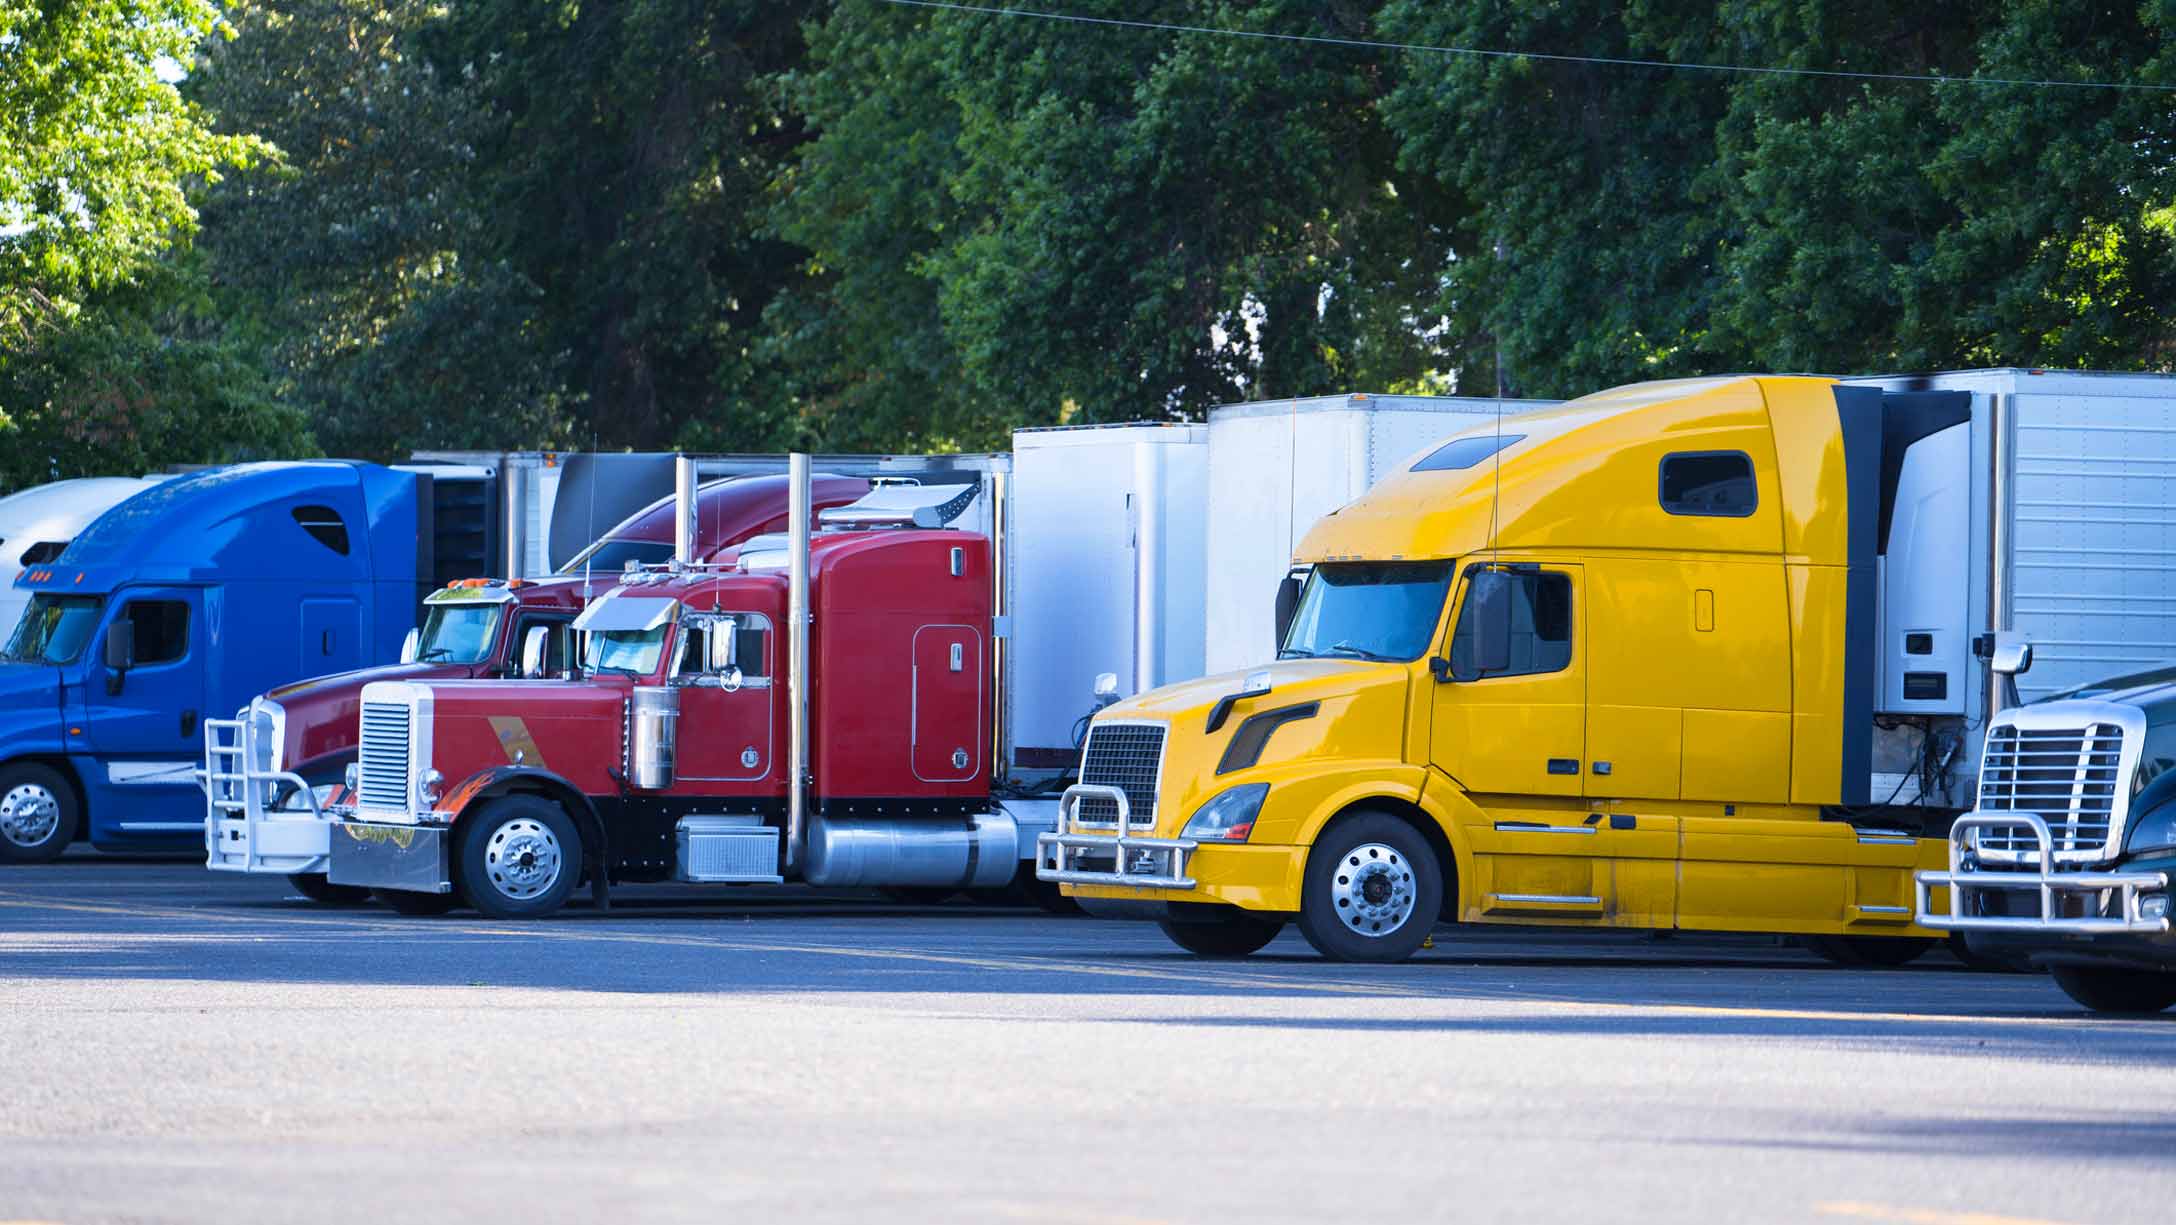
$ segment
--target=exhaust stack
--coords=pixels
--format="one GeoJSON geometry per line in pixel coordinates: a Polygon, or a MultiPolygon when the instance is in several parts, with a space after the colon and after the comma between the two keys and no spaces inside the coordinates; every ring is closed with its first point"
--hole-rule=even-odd
{"type": "Polygon", "coordinates": [[[798,868],[804,855],[806,796],[809,779],[809,706],[808,647],[810,612],[810,561],[812,510],[810,456],[796,452],[789,457],[789,550],[787,628],[787,672],[789,715],[788,774],[788,824],[785,851],[785,867],[798,868]]]}
{"type": "Polygon", "coordinates": [[[674,488],[675,506],[674,561],[682,567],[694,565],[697,553],[696,529],[697,525],[697,465],[694,459],[683,454],[674,458],[674,488]]]}

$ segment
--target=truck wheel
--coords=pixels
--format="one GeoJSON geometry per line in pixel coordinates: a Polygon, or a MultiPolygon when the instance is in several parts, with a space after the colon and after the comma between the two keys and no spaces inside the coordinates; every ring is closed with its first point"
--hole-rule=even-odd
{"type": "Polygon", "coordinates": [[[1285,928],[1287,920],[1283,915],[1264,915],[1237,908],[1176,903],[1172,905],[1173,917],[1159,921],[1159,926],[1166,936],[1181,947],[1200,956],[1222,958],[1245,957],[1268,945],[1285,928]]]}
{"type": "Polygon", "coordinates": [[[25,762],[0,768],[0,862],[25,864],[50,862],[59,858],[76,836],[81,819],[80,804],[68,779],[46,766],[25,762]]]}
{"type": "Polygon", "coordinates": [[[363,887],[331,884],[325,874],[309,874],[295,873],[286,877],[294,889],[304,897],[318,903],[337,905],[359,904],[369,898],[370,891],[363,887]]]}
{"type": "Polygon", "coordinates": [[[1896,968],[1915,960],[1933,947],[1937,941],[1929,938],[1908,937],[1852,936],[1821,935],[1806,938],[1806,946],[1818,956],[1835,964],[1849,966],[1896,968]]]}
{"type": "Polygon", "coordinates": [[[422,917],[433,917],[447,914],[459,906],[461,899],[457,893],[438,894],[382,889],[372,889],[367,891],[372,900],[382,903],[402,915],[422,917]]]}
{"type": "Polygon", "coordinates": [[[571,895],[582,872],[582,843],[574,824],[559,805],[534,795],[509,795],[491,801],[475,816],[464,823],[459,842],[456,876],[471,905],[488,917],[504,919],[540,917],[560,909],[571,895]]]}
{"type": "Polygon", "coordinates": [[[2078,1004],[2095,1012],[2144,1014],[2159,1013],[2176,1003],[2176,974],[2139,970],[2058,965],[2051,968],[2052,976],[2064,992],[2078,1004]]]}
{"type": "Polygon", "coordinates": [[[1363,812],[1334,823],[1317,838],[1305,870],[1299,926],[1310,944],[1325,957],[1340,961],[1395,962],[1408,958],[1428,937],[1442,905],[1443,879],[1435,854],[1421,834],[1404,821],[1382,812],[1363,812]]]}

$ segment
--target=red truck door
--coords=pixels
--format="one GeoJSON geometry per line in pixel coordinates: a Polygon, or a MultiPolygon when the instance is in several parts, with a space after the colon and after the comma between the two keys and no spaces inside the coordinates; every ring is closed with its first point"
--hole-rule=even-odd
{"type": "Polygon", "coordinates": [[[982,773],[984,752],[982,727],[984,663],[982,633],[972,627],[957,625],[929,625],[918,629],[913,640],[914,657],[911,760],[914,774],[919,781],[951,783],[972,781],[982,773]]]}
{"type": "Polygon", "coordinates": [[[680,688],[676,778],[685,783],[754,783],[772,776],[778,741],[771,691],[775,646],[769,620],[758,613],[736,613],[715,617],[683,617],[675,680],[680,688]]]}

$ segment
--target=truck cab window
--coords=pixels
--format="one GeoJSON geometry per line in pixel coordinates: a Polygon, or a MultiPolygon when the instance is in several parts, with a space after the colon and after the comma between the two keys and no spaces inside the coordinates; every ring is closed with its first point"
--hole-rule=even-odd
{"type": "Polygon", "coordinates": [[[468,664],[481,662],[489,656],[496,641],[498,622],[502,614],[502,604],[436,604],[429,606],[419,640],[417,661],[468,664]]]}
{"type": "Polygon", "coordinates": [[[720,675],[737,668],[744,683],[770,676],[768,660],[769,621],[757,614],[737,613],[727,618],[698,620],[684,623],[674,671],[678,676],[693,676],[706,673],[720,675]],[[723,645],[723,635],[732,635],[731,665],[726,664],[728,655],[723,645]]]}
{"type": "Polygon", "coordinates": [[[133,625],[134,667],[150,666],[179,660],[187,654],[188,605],[181,601],[159,600],[136,600],[127,604],[122,613],[133,625]]]}
{"type": "Polygon", "coordinates": [[[1662,508],[1672,515],[1735,517],[1751,516],[1757,505],[1757,490],[1751,460],[1744,452],[1698,452],[1668,454],[1660,461],[1659,492],[1662,508]]]}
{"type": "Polygon", "coordinates": [[[0,658],[12,662],[67,664],[78,658],[99,622],[102,601],[96,597],[41,594],[33,596],[0,658]]]}
{"type": "MultiPolygon", "coordinates": [[[[1511,638],[1510,666],[1502,671],[1481,674],[1482,679],[1558,672],[1570,665],[1572,641],[1571,588],[1569,577],[1563,573],[1511,573],[1511,638]]],[[[1463,606],[1453,636],[1450,656],[1452,673],[1459,676],[1473,675],[1470,665],[1473,650],[1475,607],[1470,597],[1463,606]]]]}
{"type": "Polygon", "coordinates": [[[296,523],[314,539],[327,548],[343,556],[349,554],[349,539],[347,527],[338,513],[330,507],[311,505],[293,508],[291,514],[296,523]]]}
{"type": "Polygon", "coordinates": [[[1438,625],[1453,563],[1442,562],[1324,563],[1315,566],[1303,589],[1279,658],[1340,658],[1409,662],[1423,655],[1438,625]]]}

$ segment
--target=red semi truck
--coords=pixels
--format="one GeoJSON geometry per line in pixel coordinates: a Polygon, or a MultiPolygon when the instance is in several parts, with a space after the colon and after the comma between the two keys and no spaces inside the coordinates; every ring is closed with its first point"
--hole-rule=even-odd
{"type": "MultiPolygon", "coordinates": [[[[244,760],[260,778],[253,788],[234,781],[213,793],[207,829],[207,863],[213,870],[288,874],[300,893],[322,900],[353,900],[363,891],[332,886],[324,877],[328,843],[322,808],[355,758],[363,693],[369,684],[503,678],[564,671],[568,628],[594,595],[610,589],[626,566],[673,557],[681,527],[677,495],[659,499],[602,536],[563,566],[559,578],[536,581],[473,578],[452,583],[425,598],[423,625],[412,634],[401,663],[325,676],[280,687],[252,701],[235,719],[206,721],[208,769],[234,775],[244,760]]],[[[786,528],[789,482],[783,473],[712,481],[695,490],[692,536],[702,561],[724,553],[752,537],[786,528]]],[[[817,511],[851,503],[872,488],[865,478],[823,474],[811,478],[810,498],[817,511]]]]}
{"type": "Polygon", "coordinates": [[[1054,816],[1054,803],[993,798],[994,554],[987,535],[945,527],[980,490],[979,486],[883,486],[856,503],[822,513],[825,530],[810,534],[808,513],[789,514],[789,534],[755,538],[707,563],[631,569],[573,621],[578,665],[562,679],[372,681],[361,693],[360,751],[349,796],[331,806],[330,881],[370,889],[405,911],[440,911],[465,903],[493,917],[533,917],[559,909],[585,878],[601,903],[612,881],[777,882],[790,879],[831,886],[986,888],[1009,884],[1054,816]]]}

